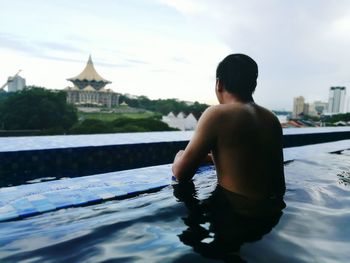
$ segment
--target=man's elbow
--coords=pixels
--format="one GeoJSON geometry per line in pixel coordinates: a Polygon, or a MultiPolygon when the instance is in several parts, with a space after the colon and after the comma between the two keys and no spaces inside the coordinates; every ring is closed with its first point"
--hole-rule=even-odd
{"type": "Polygon", "coordinates": [[[178,165],[175,163],[172,165],[172,172],[177,181],[180,181],[181,180],[181,176],[178,165]]]}
{"type": "Polygon", "coordinates": [[[183,172],[181,168],[178,164],[174,163],[172,166],[172,172],[177,181],[180,182],[184,181],[189,180],[188,176],[185,175],[187,174],[183,172]]]}

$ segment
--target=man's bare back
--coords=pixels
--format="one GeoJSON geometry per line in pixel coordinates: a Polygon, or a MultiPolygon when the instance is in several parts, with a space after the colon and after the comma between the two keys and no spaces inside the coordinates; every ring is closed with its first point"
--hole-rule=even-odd
{"type": "Polygon", "coordinates": [[[208,152],[212,157],[217,171],[218,183],[223,187],[228,190],[252,199],[264,199],[274,196],[282,197],[285,189],[283,166],[282,137],[282,131],[280,123],[274,114],[250,100],[243,100],[239,97],[226,90],[224,84],[217,80],[216,89],[219,105],[209,107],[201,116],[196,130],[190,142],[184,151],[180,151],[175,158],[173,166],[173,173],[179,181],[191,179],[197,168],[207,158],[208,152]]]}
{"type": "Polygon", "coordinates": [[[219,184],[228,190],[253,198],[259,198],[268,197],[272,195],[283,195],[284,191],[283,164],[281,127],[276,117],[265,109],[253,103],[233,105],[227,104],[218,106],[220,112],[218,117],[222,120],[218,125],[217,130],[217,139],[216,146],[212,149],[215,164],[217,171],[219,184]]]}

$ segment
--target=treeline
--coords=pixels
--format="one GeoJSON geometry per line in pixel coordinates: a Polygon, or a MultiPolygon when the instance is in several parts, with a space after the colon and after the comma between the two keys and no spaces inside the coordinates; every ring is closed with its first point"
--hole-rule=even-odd
{"type": "Polygon", "coordinates": [[[120,118],[113,121],[104,121],[96,119],[87,119],[73,126],[67,133],[70,134],[86,134],[109,133],[114,133],[137,132],[162,131],[174,131],[178,129],[171,128],[166,124],[154,118],[132,119],[134,118],[120,118]]]}
{"type": "Polygon", "coordinates": [[[76,106],[66,103],[66,92],[62,91],[52,91],[39,87],[31,86],[21,91],[3,96],[0,102],[0,130],[7,131],[25,131],[35,130],[34,134],[39,135],[74,134],[116,133],[119,132],[136,132],[159,131],[167,131],[176,130],[159,120],[159,116],[139,119],[129,118],[124,117],[109,121],[90,119],[79,121],[76,106]]]}
{"type": "Polygon", "coordinates": [[[272,110],[273,113],[277,115],[281,115],[286,116],[291,115],[291,112],[285,111],[272,110]]]}
{"type": "Polygon", "coordinates": [[[152,100],[145,96],[139,96],[136,98],[131,98],[125,95],[121,95],[119,100],[128,104],[128,106],[136,108],[140,108],[155,112],[158,112],[166,116],[169,112],[173,112],[176,114],[180,112],[187,114],[191,113],[198,119],[204,111],[209,105],[196,102],[192,103],[194,104],[189,104],[183,101],[180,101],[176,99],[162,99],[152,100]]]}
{"type": "Polygon", "coordinates": [[[314,116],[306,115],[302,115],[300,116],[301,120],[307,121],[311,121],[316,123],[320,123],[320,122],[325,126],[340,126],[345,125],[347,124],[337,123],[340,122],[350,122],[350,113],[340,113],[342,114],[326,115],[314,116]]]}
{"type": "Polygon", "coordinates": [[[342,114],[337,114],[329,116],[322,116],[322,121],[331,123],[335,123],[340,121],[349,122],[350,120],[350,113],[344,113],[342,114]]]}
{"type": "Polygon", "coordinates": [[[0,105],[0,129],[7,130],[43,130],[54,129],[63,131],[67,130],[75,124],[78,120],[76,108],[72,105],[66,103],[66,93],[62,91],[54,92],[38,87],[28,87],[25,89],[16,93],[12,93],[5,99],[1,100],[0,105]]]}

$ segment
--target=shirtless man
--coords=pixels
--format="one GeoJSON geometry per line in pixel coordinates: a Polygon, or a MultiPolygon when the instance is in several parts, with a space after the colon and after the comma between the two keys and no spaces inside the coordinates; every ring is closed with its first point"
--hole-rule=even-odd
{"type": "Polygon", "coordinates": [[[281,126],[276,116],[266,109],[254,103],[252,96],[257,83],[258,69],[256,62],[248,56],[241,54],[228,55],[218,66],[216,73],[216,95],[220,104],[208,108],[202,115],[198,123],[195,133],[184,151],[179,151],[176,156],[172,168],[173,174],[179,182],[191,179],[202,162],[209,158],[213,160],[216,168],[219,185],[227,190],[252,200],[262,200],[274,197],[283,197],[285,190],[282,144],[282,131],[281,126]]]}

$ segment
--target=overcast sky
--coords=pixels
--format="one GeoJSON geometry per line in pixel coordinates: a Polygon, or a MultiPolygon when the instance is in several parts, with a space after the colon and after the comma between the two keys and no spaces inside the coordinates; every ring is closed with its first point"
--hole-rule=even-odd
{"type": "Polygon", "coordinates": [[[231,53],[246,53],[256,60],[259,66],[258,86],[254,97],[258,103],[272,109],[292,109],[293,97],[303,95],[307,101],[328,100],[328,90],[330,86],[350,86],[350,33],[350,0],[292,0],[263,0],[238,1],[228,0],[68,0],[14,0],[10,1],[0,0],[0,85],[19,70],[29,85],[38,85],[53,89],[62,89],[71,84],[66,79],[77,75],[82,71],[90,53],[99,74],[113,83],[108,86],[116,92],[147,96],[151,98],[177,98],[190,101],[197,101],[215,104],[215,70],[218,62],[231,53]]]}

